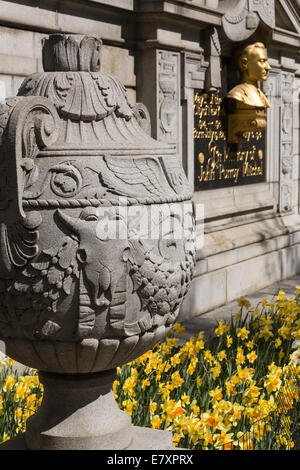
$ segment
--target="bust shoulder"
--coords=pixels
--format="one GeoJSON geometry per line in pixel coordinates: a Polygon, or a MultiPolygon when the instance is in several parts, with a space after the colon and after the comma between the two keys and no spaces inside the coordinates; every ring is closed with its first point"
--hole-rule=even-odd
{"type": "Polygon", "coordinates": [[[226,98],[233,99],[241,102],[249,106],[264,108],[270,108],[270,104],[268,100],[261,90],[255,86],[248,83],[241,83],[235,87],[227,94],[226,98]]]}

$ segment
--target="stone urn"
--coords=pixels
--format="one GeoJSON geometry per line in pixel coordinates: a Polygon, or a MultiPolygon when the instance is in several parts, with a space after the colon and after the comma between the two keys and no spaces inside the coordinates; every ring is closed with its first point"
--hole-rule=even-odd
{"type": "Polygon", "coordinates": [[[40,380],[44,386],[44,396],[41,408],[28,422],[24,438],[27,449],[132,449],[139,429],[132,426],[130,416],[119,409],[114,399],[112,387],[117,367],[136,359],[163,339],[175,320],[191,282],[195,263],[194,218],[189,186],[174,146],[159,142],[150,137],[149,113],[142,104],[132,105],[120,80],[101,72],[101,40],[95,37],[54,34],[43,40],[43,72],[33,74],[24,80],[17,97],[9,98],[0,105],[0,192],[1,230],[0,235],[0,338],[5,341],[8,355],[18,361],[39,371],[40,380]]]}

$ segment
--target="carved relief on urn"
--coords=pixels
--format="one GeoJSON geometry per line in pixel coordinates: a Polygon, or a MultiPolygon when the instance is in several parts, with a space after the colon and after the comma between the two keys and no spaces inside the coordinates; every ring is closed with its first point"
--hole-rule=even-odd
{"type": "Polygon", "coordinates": [[[0,300],[0,337],[5,340],[8,354],[25,364],[44,371],[62,373],[87,373],[112,369],[139,356],[162,339],[175,320],[191,282],[195,261],[192,205],[188,183],[173,146],[153,140],[144,130],[142,108],[131,103],[122,84],[115,78],[101,72],[101,42],[98,38],[58,35],[45,39],[43,47],[43,61],[45,72],[33,74],[24,81],[16,98],[7,99],[0,107],[1,165],[0,300]],[[179,226],[184,230],[177,237],[179,226]]]}

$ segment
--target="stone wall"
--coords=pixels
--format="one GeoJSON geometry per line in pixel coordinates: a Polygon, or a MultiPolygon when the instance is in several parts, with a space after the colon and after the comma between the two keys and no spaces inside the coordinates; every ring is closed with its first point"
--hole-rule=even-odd
{"type": "Polygon", "coordinates": [[[127,29],[126,20],[126,13],[133,8],[133,0],[121,0],[117,1],[105,0],[91,0],[87,2],[63,1],[57,8],[54,1],[33,1],[11,2],[0,0],[0,96],[5,96],[15,95],[24,77],[32,73],[42,71],[41,50],[41,40],[50,32],[64,32],[83,34],[90,34],[100,36],[104,42],[102,57],[102,68],[105,73],[112,74],[121,79],[129,91],[131,98],[135,101],[136,95],[135,91],[136,81],[134,66],[134,49],[124,45],[124,28],[127,29]]]}

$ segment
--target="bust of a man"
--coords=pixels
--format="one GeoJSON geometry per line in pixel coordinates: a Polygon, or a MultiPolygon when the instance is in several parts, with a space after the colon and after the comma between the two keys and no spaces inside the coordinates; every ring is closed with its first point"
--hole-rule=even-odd
{"type": "Polygon", "coordinates": [[[267,51],[263,43],[258,42],[247,46],[237,54],[237,63],[241,76],[241,82],[227,94],[227,98],[235,100],[247,106],[258,108],[269,108],[270,104],[267,98],[259,88],[257,83],[266,81],[268,77],[268,73],[271,68],[268,61],[267,51]]]}

